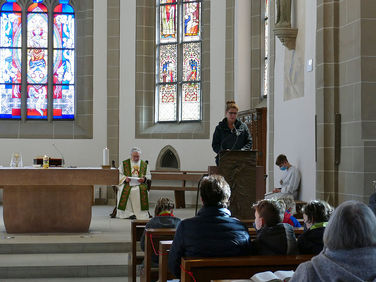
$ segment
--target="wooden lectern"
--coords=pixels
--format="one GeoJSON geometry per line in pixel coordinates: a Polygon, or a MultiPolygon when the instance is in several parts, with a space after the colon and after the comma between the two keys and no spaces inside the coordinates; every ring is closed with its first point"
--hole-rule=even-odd
{"type": "Polygon", "coordinates": [[[229,208],[233,216],[242,219],[247,219],[254,218],[254,214],[252,210],[252,204],[256,202],[256,155],[257,151],[221,151],[219,157],[219,165],[218,170],[219,174],[223,176],[229,184],[231,188],[231,194],[229,208]]]}

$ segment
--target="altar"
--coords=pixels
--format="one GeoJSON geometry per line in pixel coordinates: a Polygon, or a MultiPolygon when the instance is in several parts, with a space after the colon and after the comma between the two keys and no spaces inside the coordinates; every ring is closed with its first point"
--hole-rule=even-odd
{"type": "Polygon", "coordinates": [[[115,169],[89,168],[51,168],[45,169],[32,167],[28,168],[22,167],[18,168],[10,167],[2,167],[0,170],[0,187],[3,187],[3,216],[5,228],[8,233],[47,233],[66,232],[75,233],[88,232],[91,220],[91,208],[93,201],[93,189],[94,185],[114,185],[118,184],[119,178],[119,171],[115,169]]]}

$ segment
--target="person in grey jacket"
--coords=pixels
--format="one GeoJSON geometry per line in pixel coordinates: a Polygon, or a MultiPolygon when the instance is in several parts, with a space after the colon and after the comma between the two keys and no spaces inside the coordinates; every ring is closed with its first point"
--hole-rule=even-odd
{"type": "Polygon", "coordinates": [[[226,117],[216,126],[214,134],[213,133],[212,147],[215,153],[217,153],[216,160],[216,164],[219,165],[219,154],[221,151],[244,150],[250,151],[252,147],[252,138],[249,132],[248,126],[237,118],[239,108],[234,101],[226,101],[226,109],[225,111],[226,117]]]}
{"type": "Polygon", "coordinates": [[[310,261],[300,264],[293,276],[290,282],[305,281],[323,281],[327,282],[336,281],[350,281],[354,282],[361,281],[376,281],[376,218],[371,209],[363,203],[356,201],[348,201],[343,203],[335,210],[330,219],[324,233],[324,250],[318,255],[314,257],[310,261]]]}

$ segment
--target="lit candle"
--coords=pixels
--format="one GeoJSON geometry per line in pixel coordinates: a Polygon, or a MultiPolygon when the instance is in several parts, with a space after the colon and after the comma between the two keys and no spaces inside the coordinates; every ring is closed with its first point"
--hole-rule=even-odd
{"type": "Polygon", "coordinates": [[[107,147],[103,149],[103,166],[108,166],[109,164],[109,150],[107,147]]]}

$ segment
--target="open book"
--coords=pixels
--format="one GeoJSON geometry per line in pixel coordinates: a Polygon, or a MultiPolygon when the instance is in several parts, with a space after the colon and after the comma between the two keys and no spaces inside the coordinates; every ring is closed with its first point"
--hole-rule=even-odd
{"type": "Polygon", "coordinates": [[[270,271],[265,271],[267,272],[261,272],[256,274],[251,277],[251,281],[256,282],[282,282],[286,282],[290,280],[294,273],[294,271],[278,271],[274,272],[274,273],[270,271]]]}

